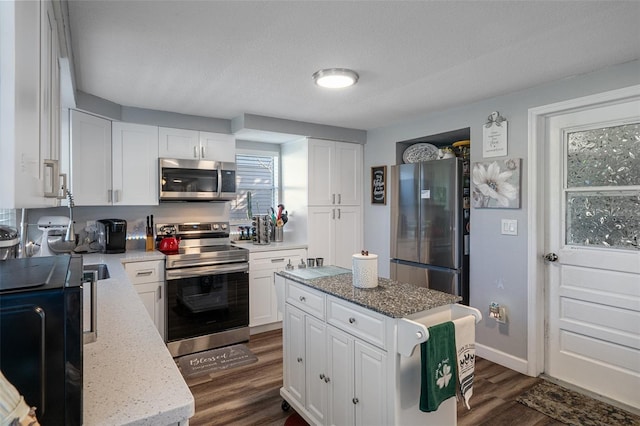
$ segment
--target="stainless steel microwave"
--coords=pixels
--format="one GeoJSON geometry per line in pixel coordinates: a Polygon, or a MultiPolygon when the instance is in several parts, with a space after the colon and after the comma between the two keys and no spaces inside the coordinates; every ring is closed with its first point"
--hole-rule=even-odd
{"type": "Polygon", "coordinates": [[[236,163],[202,160],[194,160],[159,158],[160,181],[159,196],[159,201],[222,201],[235,199],[236,191],[236,163]]]}

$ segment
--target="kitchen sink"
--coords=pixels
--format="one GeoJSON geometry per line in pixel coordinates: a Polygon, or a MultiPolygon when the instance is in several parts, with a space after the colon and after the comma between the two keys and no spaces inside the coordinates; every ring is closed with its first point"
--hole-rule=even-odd
{"type": "Polygon", "coordinates": [[[83,267],[83,271],[86,272],[97,272],[97,280],[102,280],[109,279],[110,277],[109,271],[107,265],[105,264],[92,264],[90,265],[84,265],[83,267]]]}

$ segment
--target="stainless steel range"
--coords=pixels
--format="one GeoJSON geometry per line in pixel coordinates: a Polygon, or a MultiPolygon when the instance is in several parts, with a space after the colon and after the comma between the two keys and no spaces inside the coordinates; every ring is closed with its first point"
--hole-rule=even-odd
{"type": "Polygon", "coordinates": [[[249,250],[229,244],[229,225],[226,221],[212,223],[190,223],[156,224],[156,231],[159,239],[168,236],[174,236],[180,239],[178,252],[166,254],[166,335],[168,349],[174,357],[249,340],[249,250]]]}

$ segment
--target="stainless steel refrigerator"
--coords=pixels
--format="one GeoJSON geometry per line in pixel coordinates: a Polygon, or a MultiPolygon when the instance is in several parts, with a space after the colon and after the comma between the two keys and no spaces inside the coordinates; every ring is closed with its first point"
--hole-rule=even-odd
{"type": "Polygon", "coordinates": [[[469,161],[458,158],[452,158],[392,166],[390,175],[391,237],[391,278],[397,281],[410,283],[461,296],[463,304],[469,304],[469,295],[469,161]]]}

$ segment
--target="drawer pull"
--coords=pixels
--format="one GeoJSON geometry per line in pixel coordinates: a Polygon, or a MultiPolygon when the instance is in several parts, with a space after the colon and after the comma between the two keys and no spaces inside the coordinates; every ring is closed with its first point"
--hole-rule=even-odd
{"type": "Polygon", "coordinates": [[[297,360],[298,363],[301,363],[303,359],[300,357],[298,357],[297,360]]]}
{"type": "Polygon", "coordinates": [[[321,380],[325,379],[325,375],[321,373],[319,376],[320,380],[321,380]]]}
{"type": "Polygon", "coordinates": [[[331,380],[330,379],[327,375],[324,379],[325,383],[327,383],[331,380]]]}
{"type": "Polygon", "coordinates": [[[271,259],[271,263],[283,262],[286,259],[282,258],[279,258],[275,259],[271,259]]]}
{"type": "Polygon", "coordinates": [[[358,404],[359,402],[358,398],[354,397],[352,400],[353,404],[358,404]]]}
{"type": "Polygon", "coordinates": [[[349,319],[349,323],[354,324],[356,321],[357,320],[353,317],[350,317],[349,319]]]}
{"type": "Polygon", "coordinates": [[[306,301],[306,297],[302,296],[300,296],[299,299],[301,302],[305,302],[306,301]]]}
{"type": "Polygon", "coordinates": [[[136,274],[136,276],[148,276],[152,274],[154,272],[151,270],[147,271],[138,271],[136,274]]]}

